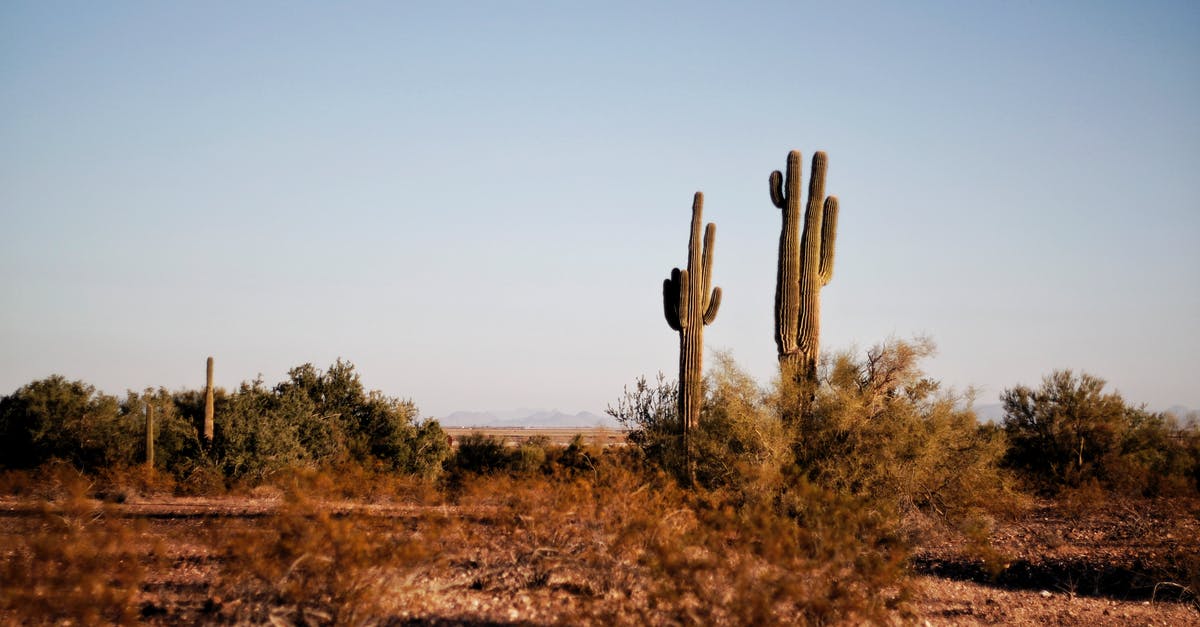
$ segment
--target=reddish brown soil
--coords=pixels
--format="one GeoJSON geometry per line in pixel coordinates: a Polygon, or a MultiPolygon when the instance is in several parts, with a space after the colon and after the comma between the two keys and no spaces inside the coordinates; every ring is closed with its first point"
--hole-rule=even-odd
{"type": "Polygon", "coordinates": [[[1151,500],[1099,500],[1070,503],[1037,502],[1031,510],[997,526],[990,535],[990,550],[973,549],[965,541],[932,536],[920,544],[911,562],[924,588],[919,614],[934,624],[1200,625],[1196,588],[1200,581],[1200,499],[1151,500]]]}
{"type": "MultiPolygon", "coordinates": [[[[1200,563],[1200,500],[1115,503],[1104,509],[1039,503],[1027,513],[995,526],[990,553],[948,533],[925,532],[912,561],[918,592],[908,615],[896,617],[896,624],[966,625],[1200,625],[1195,593],[1200,563]]],[[[157,624],[259,622],[280,618],[258,598],[234,598],[225,593],[223,540],[233,534],[259,531],[282,501],[277,494],[257,497],[149,498],[108,505],[103,515],[120,520],[135,532],[136,549],[148,567],[134,601],[139,621],[157,624]]],[[[572,624],[577,609],[595,597],[583,580],[562,573],[530,586],[537,576],[485,555],[489,551],[504,551],[504,546],[491,543],[471,549],[438,567],[422,568],[396,580],[396,598],[381,605],[392,624],[572,624]]],[[[338,515],[368,517],[376,527],[406,534],[417,533],[423,523],[437,517],[472,520],[475,525],[488,525],[487,512],[416,504],[326,503],[338,515]]],[[[47,524],[43,505],[35,500],[0,499],[0,559],[11,560],[20,540],[47,524]]],[[[298,617],[318,625],[331,619],[318,608],[298,615],[296,608],[277,608],[293,621],[298,617]]],[[[17,617],[0,615],[0,623],[14,622],[17,617]]]]}

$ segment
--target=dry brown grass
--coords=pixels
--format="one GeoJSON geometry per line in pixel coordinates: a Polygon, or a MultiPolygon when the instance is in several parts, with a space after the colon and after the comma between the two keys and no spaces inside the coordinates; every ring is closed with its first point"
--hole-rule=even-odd
{"type": "Polygon", "coordinates": [[[39,514],[23,521],[24,528],[15,534],[5,534],[0,545],[0,582],[0,608],[22,624],[77,624],[132,623],[137,616],[134,600],[146,575],[148,561],[152,562],[158,553],[152,545],[148,552],[137,539],[142,525],[120,519],[111,508],[88,497],[93,484],[89,479],[68,469],[56,468],[47,472],[48,482],[40,488],[51,496],[43,501],[39,514]]]}
{"type": "Polygon", "coordinates": [[[576,619],[601,623],[644,624],[750,624],[881,619],[900,606],[907,592],[902,578],[904,549],[886,523],[875,514],[808,488],[788,496],[796,511],[784,515],[773,504],[740,502],[734,493],[689,494],[664,476],[651,477],[602,463],[594,477],[524,479],[504,478],[479,479],[465,487],[458,504],[491,512],[488,524],[460,526],[457,545],[473,547],[475,552],[454,564],[471,578],[470,587],[512,594],[539,588],[565,591],[577,597],[576,619]]]}
{"type": "Polygon", "coordinates": [[[422,506],[407,515],[379,515],[378,511],[350,508],[289,488],[281,506],[256,524],[216,530],[212,540],[222,556],[219,581],[212,589],[213,598],[244,600],[221,608],[225,619],[353,624],[383,619],[472,621],[494,616],[553,623],[592,624],[722,624],[811,623],[884,619],[900,607],[908,592],[903,576],[904,549],[884,519],[813,491],[789,496],[795,516],[783,515],[769,505],[738,503],[727,493],[691,494],[664,477],[635,472],[600,459],[594,472],[541,476],[475,476],[458,486],[447,502],[422,495],[422,506]],[[476,605],[457,605],[454,598],[469,599],[476,605]]]}
{"type": "MultiPolygon", "coordinates": [[[[767,500],[757,493],[683,491],[670,479],[613,463],[614,455],[599,454],[579,471],[470,477],[450,491],[366,470],[335,474],[300,471],[277,477],[280,484],[215,498],[162,497],[146,492],[124,503],[103,503],[92,497],[114,489],[73,471],[51,470],[28,480],[21,499],[6,498],[1,537],[3,588],[0,622],[97,624],[143,620],[164,624],[230,622],[308,624],[434,623],[621,624],[812,624],[904,622],[914,618],[913,579],[906,575],[907,548],[893,516],[862,501],[834,495],[800,481],[767,500]]],[[[1156,599],[1178,599],[1196,554],[1185,536],[1196,531],[1194,509],[1150,510],[1132,503],[1133,512],[1087,512],[1067,503],[1042,505],[1025,516],[996,521],[1003,558],[1042,578],[1092,558],[1119,565],[1170,553],[1156,599]]],[[[940,555],[920,546],[926,563],[974,565],[987,561],[968,540],[940,555]]],[[[967,533],[994,537],[996,529],[970,529],[967,533]]],[[[924,541],[940,541],[932,530],[924,541]]]]}
{"type": "Polygon", "coordinates": [[[217,536],[213,543],[223,548],[223,577],[217,592],[218,597],[250,600],[232,615],[238,619],[256,622],[286,622],[294,624],[359,624],[388,613],[388,601],[403,580],[402,572],[430,559],[433,547],[418,534],[407,533],[405,526],[364,515],[338,513],[291,490],[284,503],[260,525],[217,536]]]}

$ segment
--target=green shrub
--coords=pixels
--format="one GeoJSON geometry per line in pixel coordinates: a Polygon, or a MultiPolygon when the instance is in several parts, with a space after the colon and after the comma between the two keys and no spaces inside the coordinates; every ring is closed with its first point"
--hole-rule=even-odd
{"type": "Polygon", "coordinates": [[[120,412],[131,432],[126,435],[134,439],[124,441],[121,446],[129,448],[128,463],[142,463],[145,458],[143,427],[147,408],[152,406],[154,414],[155,469],[162,471],[169,471],[178,478],[183,470],[189,467],[191,461],[200,458],[202,450],[199,433],[191,420],[181,413],[175,395],[162,388],[156,390],[148,388],[141,393],[129,391],[120,404],[120,412]]]}
{"type": "Polygon", "coordinates": [[[547,462],[547,450],[551,448],[550,441],[546,436],[534,436],[520,443],[512,455],[512,469],[519,474],[531,474],[544,469],[547,462]]]}
{"type": "MultiPolygon", "coordinates": [[[[749,375],[739,369],[729,353],[718,352],[704,380],[704,398],[698,427],[692,439],[697,481],[708,488],[735,486],[748,489],[764,483],[777,485],[780,470],[790,457],[786,432],[770,404],[766,395],[749,375]]],[[[639,378],[607,412],[629,430],[627,441],[639,450],[650,463],[683,480],[688,480],[675,398],[677,387],[660,373],[655,384],[649,384],[644,377],[639,378]]]]}
{"type": "Polygon", "coordinates": [[[413,430],[404,456],[398,459],[395,467],[408,473],[431,480],[440,473],[444,463],[451,455],[450,439],[437,420],[430,419],[423,422],[413,430]]]}
{"type": "Polygon", "coordinates": [[[211,457],[227,478],[259,481],[286,468],[304,464],[310,460],[310,454],[302,444],[300,427],[310,416],[315,409],[308,397],[291,391],[279,395],[265,387],[261,377],[251,382],[243,382],[237,390],[215,404],[215,426],[211,457]]]}
{"type": "Polygon", "coordinates": [[[649,383],[643,375],[634,381],[633,389],[625,385],[621,398],[606,408],[606,413],[618,420],[622,427],[628,430],[626,438],[630,445],[643,453],[647,460],[670,473],[679,476],[683,471],[684,463],[681,430],[677,404],[678,384],[674,381],[667,381],[663,373],[659,372],[654,384],[649,383]]]}
{"type": "Polygon", "coordinates": [[[1022,385],[1006,390],[1002,396],[1005,412],[1003,427],[1010,441],[1006,463],[1019,472],[1037,489],[1050,493],[1096,481],[1108,489],[1126,493],[1147,495],[1196,491],[1200,463],[1195,426],[1181,426],[1175,419],[1127,404],[1118,392],[1105,392],[1105,380],[1087,373],[1075,374],[1068,370],[1059,370],[1045,377],[1037,390],[1022,385]]]}
{"type": "Polygon", "coordinates": [[[61,459],[83,469],[96,469],[112,464],[132,463],[134,447],[141,441],[137,437],[144,432],[123,418],[116,398],[97,392],[94,387],[81,381],[69,381],[58,374],[23,386],[10,395],[0,398],[0,464],[9,468],[32,468],[51,459],[61,459]]]}
{"type": "MultiPolygon", "coordinates": [[[[997,465],[1004,452],[1004,435],[993,429],[981,428],[969,406],[970,396],[941,391],[939,383],[925,376],[918,363],[934,351],[932,341],[889,341],[870,350],[863,358],[845,352],[823,359],[816,389],[784,380],[774,390],[764,391],[725,354],[718,353],[706,377],[704,406],[694,440],[697,479],[704,487],[733,489],[745,498],[768,499],[802,479],[834,494],[877,501],[884,507],[902,512],[917,510],[961,517],[1006,495],[1006,482],[997,465]],[[782,417],[795,416],[787,425],[782,417]]],[[[608,412],[632,430],[628,439],[649,462],[684,480],[685,476],[673,396],[676,389],[660,375],[656,386],[640,378],[608,412]]]]}
{"type": "Polygon", "coordinates": [[[446,435],[435,420],[416,425],[418,410],[412,402],[364,390],[352,364],[339,360],[323,372],[308,364],[290,370],[288,379],[269,389],[260,377],[230,392],[215,390],[215,434],[211,446],[202,445],[198,431],[204,411],[204,394],[197,390],[128,392],[120,402],[81,381],[70,382],[58,375],[33,382],[0,399],[0,468],[33,468],[56,458],[88,472],[139,465],[145,461],[145,419],[147,408],[154,407],[155,468],[172,474],[183,492],[206,493],[223,489],[227,481],[256,482],[289,467],[326,467],[345,463],[380,464],[390,469],[432,478],[450,453],[446,435]]]}
{"type": "Polygon", "coordinates": [[[709,488],[723,487],[743,491],[777,489],[782,479],[782,473],[793,457],[789,448],[789,435],[778,415],[774,411],[768,395],[748,374],[738,368],[730,354],[718,351],[705,379],[705,399],[699,424],[693,442],[697,481],[709,488]]]}
{"type": "Polygon", "coordinates": [[[460,438],[458,447],[451,461],[455,473],[486,474],[505,471],[509,468],[510,459],[504,443],[501,439],[478,432],[474,432],[460,438]]]}
{"type": "Polygon", "coordinates": [[[940,390],[940,384],[924,375],[918,363],[935,351],[931,341],[920,339],[912,342],[891,340],[873,348],[861,359],[846,351],[823,360],[820,385],[809,411],[800,417],[794,427],[796,465],[815,483],[839,494],[887,500],[904,511],[917,510],[957,516],[993,502],[1003,495],[1005,482],[997,466],[1004,452],[1003,436],[993,430],[980,427],[970,406],[970,397],[940,390]]]}

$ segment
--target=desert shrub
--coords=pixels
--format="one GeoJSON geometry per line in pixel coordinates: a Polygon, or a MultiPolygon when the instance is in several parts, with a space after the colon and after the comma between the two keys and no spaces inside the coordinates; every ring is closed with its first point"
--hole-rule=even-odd
{"type": "Polygon", "coordinates": [[[176,490],[176,482],[173,475],[147,468],[142,464],[131,466],[108,466],[95,473],[93,493],[96,498],[109,502],[122,503],[135,499],[157,496],[172,495],[176,490]]]}
{"type": "MultiPolygon", "coordinates": [[[[287,467],[326,467],[345,463],[381,464],[393,470],[416,474],[429,478],[437,475],[450,449],[444,432],[435,420],[414,425],[419,410],[411,401],[389,397],[377,391],[365,392],[353,365],[340,359],[323,372],[308,364],[290,370],[288,379],[269,389],[260,378],[242,385],[230,395],[221,391],[216,395],[214,443],[207,456],[229,479],[259,481],[287,467]]],[[[178,396],[184,414],[202,411],[202,404],[196,405],[197,394],[189,392],[178,396]]]]}
{"type": "Polygon", "coordinates": [[[1127,404],[1118,392],[1105,392],[1106,381],[1093,375],[1062,370],[1047,375],[1037,390],[1022,385],[1006,390],[1002,396],[1005,412],[1003,426],[1011,444],[1005,462],[1021,473],[1034,488],[1051,493],[1096,482],[1107,489],[1132,494],[1152,494],[1194,491],[1200,466],[1194,428],[1181,426],[1174,419],[1127,404]]]}
{"type": "Polygon", "coordinates": [[[118,403],[115,398],[97,392],[94,387],[81,381],[69,381],[58,374],[33,382],[0,399],[0,464],[10,468],[32,468],[53,458],[65,460],[81,468],[97,468],[112,463],[130,462],[133,430],[120,416],[118,403]]]}
{"type": "Polygon", "coordinates": [[[368,618],[386,614],[389,608],[384,604],[406,585],[395,574],[400,566],[411,568],[434,555],[433,546],[410,533],[406,528],[380,524],[369,516],[352,513],[334,515],[329,508],[309,499],[302,491],[288,489],[284,504],[270,515],[262,525],[223,534],[218,544],[225,559],[220,592],[227,598],[245,599],[249,602],[236,607],[233,618],[240,622],[306,624],[365,624],[368,618]]]}
{"type": "Polygon", "coordinates": [[[628,432],[626,438],[628,443],[642,452],[647,459],[674,474],[682,473],[684,464],[681,429],[677,405],[678,384],[674,380],[668,381],[660,371],[653,385],[642,376],[635,380],[632,388],[626,385],[620,398],[606,408],[606,413],[615,418],[628,432]]]}
{"type": "Polygon", "coordinates": [[[170,472],[185,490],[198,475],[207,478],[215,471],[231,482],[261,481],[285,468],[296,466],[322,467],[348,462],[381,463],[394,470],[430,478],[437,475],[450,449],[445,435],[436,421],[414,424],[419,413],[413,402],[365,391],[352,364],[339,359],[324,372],[308,364],[292,369],[287,379],[271,388],[259,377],[231,391],[215,389],[214,438],[210,447],[201,442],[198,430],[204,411],[204,394],[197,390],[128,392],[123,400],[100,393],[82,381],[69,381],[58,375],[33,382],[0,399],[0,467],[30,469],[57,457],[89,472],[110,466],[127,467],[145,461],[145,418],[147,409],[153,406],[155,419],[155,468],[170,472]]]}
{"type": "Polygon", "coordinates": [[[237,390],[216,404],[214,420],[214,437],[210,456],[226,477],[260,481],[288,467],[301,465],[311,459],[309,451],[302,444],[300,427],[309,417],[315,408],[307,397],[293,390],[278,396],[265,387],[261,377],[251,382],[243,382],[237,390]]]}
{"type": "Polygon", "coordinates": [[[739,369],[729,353],[716,352],[714,365],[710,367],[705,380],[705,401],[693,444],[697,480],[708,488],[729,487],[738,490],[776,490],[782,478],[781,472],[791,460],[788,434],[782,422],[774,412],[768,396],[747,373],[739,369]]]}
{"type": "Polygon", "coordinates": [[[567,447],[552,445],[549,439],[544,436],[530,438],[514,446],[508,446],[502,438],[475,432],[459,438],[459,445],[447,463],[456,485],[461,485],[461,480],[468,475],[508,474],[515,476],[527,476],[540,472],[550,474],[561,471],[571,471],[591,468],[591,459],[598,454],[586,443],[581,435],[577,435],[567,447]]]}
{"type": "Polygon", "coordinates": [[[175,473],[177,477],[176,484],[176,492],[181,495],[190,496],[217,496],[227,494],[229,487],[226,477],[221,468],[206,458],[194,459],[176,466],[175,473]]]}
{"type": "Polygon", "coordinates": [[[1138,409],[1127,414],[1131,419],[1122,439],[1119,453],[1108,460],[1110,466],[1105,469],[1107,485],[1122,493],[1149,496],[1195,494],[1200,485],[1200,429],[1194,426],[1184,426],[1173,416],[1138,409]]]}
{"type": "Polygon", "coordinates": [[[747,500],[733,490],[683,490],[675,479],[660,473],[645,474],[613,462],[616,456],[602,455],[589,473],[527,477],[479,476],[469,481],[458,501],[462,509],[491,511],[488,526],[465,526],[456,544],[470,547],[471,560],[456,561],[474,588],[511,595],[541,588],[567,590],[577,594],[578,621],[625,624],[810,624],[881,621],[902,604],[908,589],[903,575],[906,550],[891,522],[855,499],[833,495],[803,482],[790,491],[784,508],[781,501],[747,500]]]}
{"type": "MultiPolygon", "coordinates": [[[[703,403],[699,424],[691,440],[697,481],[708,488],[736,486],[740,489],[759,489],[778,484],[779,473],[790,457],[786,431],[764,392],[749,375],[740,370],[729,353],[718,352],[705,378],[703,403]]],[[[677,384],[666,381],[661,372],[653,386],[642,377],[635,381],[633,388],[626,387],[623,396],[606,411],[630,431],[626,439],[654,465],[681,479],[688,479],[676,403],[677,384]]]]}
{"type": "Polygon", "coordinates": [[[1004,440],[998,432],[980,427],[969,405],[969,397],[941,390],[939,383],[925,376],[919,366],[920,360],[932,354],[935,348],[929,339],[912,341],[889,341],[870,349],[862,359],[847,351],[822,359],[819,387],[808,410],[794,423],[794,448],[798,469],[812,481],[837,494],[887,500],[899,507],[901,512],[915,509],[953,516],[965,515],[973,509],[1003,500],[1005,481],[997,466],[1004,452],[1004,440]]]}
{"type": "Polygon", "coordinates": [[[276,495],[290,491],[316,501],[334,501],[338,502],[357,501],[372,503],[435,503],[441,499],[437,484],[418,475],[397,473],[380,462],[369,465],[356,462],[347,462],[324,468],[289,468],[273,478],[268,485],[251,488],[250,494],[265,493],[269,495],[276,495]]]}
{"type": "Polygon", "coordinates": [[[289,371],[288,379],[274,387],[275,395],[285,399],[294,393],[308,400],[309,412],[298,414],[299,441],[313,460],[322,461],[338,458],[362,461],[374,458],[398,468],[407,465],[413,453],[413,441],[416,435],[413,424],[418,414],[416,406],[410,401],[389,397],[378,391],[366,392],[352,363],[339,359],[324,372],[307,363],[289,371]]]}
{"type": "Polygon", "coordinates": [[[473,432],[460,438],[458,447],[452,459],[452,468],[457,473],[487,474],[507,470],[511,461],[502,439],[477,432],[473,432]]]}
{"type": "Polygon", "coordinates": [[[597,465],[604,455],[604,451],[589,443],[582,434],[575,434],[566,447],[559,447],[548,451],[547,455],[551,473],[555,473],[567,476],[575,476],[581,473],[594,474],[598,472],[597,465]]]}
{"type": "Polygon", "coordinates": [[[154,389],[149,388],[140,393],[129,391],[120,404],[120,412],[131,429],[124,444],[130,451],[126,456],[128,463],[139,463],[145,460],[144,433],[145,417],[148,409],[153,410],[155,461],[154,467],[161,471],[171,471],[176,477],[189,466],[188,461],[200,458],[202,450],[199,433],[192,421],[180,412],[175,396],[164,388],[154,389]]]}
{"type": "Polygon", "coordinates": [[[545,436],[535,436],[520,443],[511,456],[512,460],[511,464],[515,473],[528,475],[540,471],[545,467],[547,460],[547,451],[550,447],[550,440],[545,436]]]}
{"type": "Polygon", "coordinates": [[[444,463],[452,453],[449,438],[437,420],[429,419],[419,424],[411,433],[405,455],[397,460],[393,467],[425,479],[435,478],[441,471],[444,463]]]}
{"type": "Polygon", "coordinates": [[[135,597],[145,577],[145,566],[135,547],[138,525],[123,520],[87,497],[91,482],[81,475],[64,474],[64,494],[54,502],[45,502],[41,517],[30,521],[31,527],[18,536],[5,534],[0,551],[5,557],[0,563],[0,608],[21,624],[132,624],[138,618],[135,597]]]}

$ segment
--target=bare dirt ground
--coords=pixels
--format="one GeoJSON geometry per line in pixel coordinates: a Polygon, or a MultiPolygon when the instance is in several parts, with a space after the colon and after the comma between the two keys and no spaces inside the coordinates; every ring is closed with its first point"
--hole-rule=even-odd
{"type": "MultiPolygon", "coordinates": [[[[918,590],[908,615],[897,615],[896,624],[965,625],[1200,625],[1195,593],[1200,557],[1200,499],[1137,502],[1101,509],[1042,502],[1017,519],[998,524],[987,552],[941,533],[929,533],[920,541],[911,564],[918,590]]],[[[286,535],[297,531],[275,526],[273,513],[288,506],[279,494],[267,492],[250,497],[188,498],[170,497],[132,498],[120,504],[92,502],[75,507],[76,517],[106,517],[133,548],[131,558],[146,567],[133,595],[134,621],[156,624],[301,623],[353,622],[354,615],[332,615],[317,602],[312,609],[291,607],[263,609],[262,587],[283,586],[300,560],[275,581],[259,573],[258,588],[231,585],[229,538],[247,534],[286,535]]],[[[389,580],[393,596],[369,599],[373,611],[390,617],[387,625],[474,624],[483,625],[578,624],[581,610],[601,601],[582,573],[542,572],[511,551],[505,539],[489,537],[489,513],[485,510],[400,502],[323,501],[315,507],[330,514],[337,550],[360,550],[336,535],[336,521],[346,517],[364,521],[383,538],[409,537],[452,522],[460,542],[449,556],[422,556],[405,575],[389,580]]],[[[0,545],[3,560],[12,563],[21,539],[37,534],[64,516],[31,499],[0,498],[0,545]]],[[[342,607],[355,605],[355,588],[337,582],[314,590],[346,595],[342,607]]],[[[638,623],[636,614],[607,613],[616,622],[638,623]]],[[[16,617],[0,614],[0,623],[16,622],[16,617]]],[[[238,566],[251,572],[252,560],[238,566]]]]}
{"type": "Polygon", "coordinates": [[[999,525],[991,534],[991,555],[982,556],[957,541],[935,541],[920,544],[911,563],[924,585],[920,614],[934,624],[1200,625],[1196,591],[1200,578],[1200,499],[1075,501],[1069,502],[1038,501],[1026,514],[999,525]]]}

